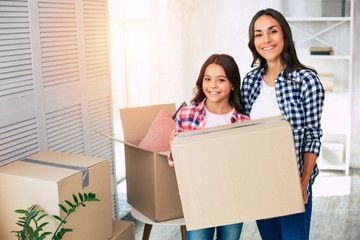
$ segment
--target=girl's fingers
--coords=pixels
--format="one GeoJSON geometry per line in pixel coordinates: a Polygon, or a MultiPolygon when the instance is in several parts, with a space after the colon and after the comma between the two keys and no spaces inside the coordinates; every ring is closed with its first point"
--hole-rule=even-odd
{"type": "Polygon", "coordinates": [[[173,140],[178,134],[178,133],[175,128],[171,133],[169,141],[169,144],[170,146],[173,140]]]}

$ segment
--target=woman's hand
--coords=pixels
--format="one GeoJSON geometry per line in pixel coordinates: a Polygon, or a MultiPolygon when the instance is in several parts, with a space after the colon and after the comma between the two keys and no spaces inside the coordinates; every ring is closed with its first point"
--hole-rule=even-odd
{"type": "Polygon", "coordinates": [[[303,196],[304,204],[307,204],[308,202],[308,196],[307,192],[308,184],[301,183],[303,184],[301,184],[302,186],[302,192],[303,196]]]}

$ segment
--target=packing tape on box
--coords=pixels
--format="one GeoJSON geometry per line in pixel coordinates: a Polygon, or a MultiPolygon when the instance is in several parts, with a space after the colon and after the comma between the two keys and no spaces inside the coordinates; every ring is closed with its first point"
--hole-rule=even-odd
{"type": "Polygon", "coordinates": [[[21,161],[38,164],[50,166],[54,167],[58,167],[68,169],[76,170],[81,171],[83,180],[82,188],[84,189],[85,188],[89,185],[89,172],[88,168],[84,167],[74,166],[61,164],[48,162],[38,160],[28,159],[22,159],[24,160],[19,160],[21,161]]]}
{"type": "Polygon", "coordinates": [[[177,138],[193,136],[207,134],[222,131],[234,129],[246,127],[259,125],[262,124],[270,123],[275,122],[286,121],[285,117],[280,119],[269,120],[267,121],[254,123],[240,126],[235,126],[227,128],[221,129],[210,130],[205,132],[191,132],[190,134],[182,135],[177,136],[177,138]]]}

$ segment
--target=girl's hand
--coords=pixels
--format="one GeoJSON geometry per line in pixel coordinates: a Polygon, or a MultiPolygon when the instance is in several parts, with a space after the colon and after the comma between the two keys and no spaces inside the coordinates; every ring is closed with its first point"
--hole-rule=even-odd
{"type": "Polygon", "coordinates": [[[178,134],[177,130],[175,128],[171,133],[169,141],[169,145],[171,146],[172,142],[174,139],[178,134]]]}

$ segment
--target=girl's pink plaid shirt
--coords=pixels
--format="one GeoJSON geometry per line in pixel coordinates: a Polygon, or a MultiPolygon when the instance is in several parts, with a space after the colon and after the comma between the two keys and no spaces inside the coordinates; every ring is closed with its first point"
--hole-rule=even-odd
{"type": "MultiPolygon", "coordinates": [[[[202,102],[198,103],[188,106],[182,108],[179,112],[176,117],[176,128],[177,132],[191,131],[204,128],[206,121],[206,117],[205,104],[206,98],[202,102]]],[[[244,115],[233,109],[233,113],[231,119],[231,123],[235,123],[250,120],[249,116],[244,115]]],[[[170,154],[168,158],[169,164],[172,167],[174,167],[174,161],[170,154]]]]}

